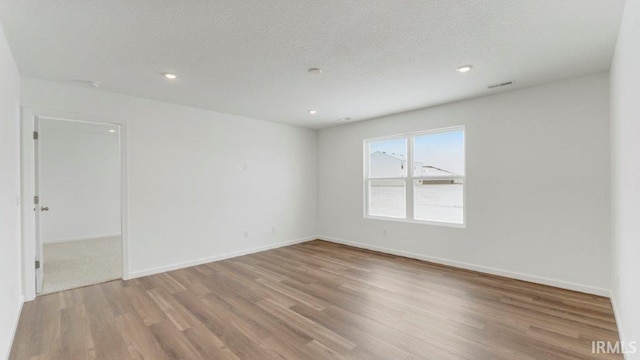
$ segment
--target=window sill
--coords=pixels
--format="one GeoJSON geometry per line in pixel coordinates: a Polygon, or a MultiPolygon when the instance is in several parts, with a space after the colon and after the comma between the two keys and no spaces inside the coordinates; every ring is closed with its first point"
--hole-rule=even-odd
{"type": "Polygon", "coordinates": [[[459,228],[466,228],[466,224],[464,222],[463,224],[447,222],[438,221],[418,220],[391,217],[375,216],[366,215],[362,218],[369,220],[377,220],[386,221],[401,222],[406,223],[427,225],[448,227],[459,228]]]}

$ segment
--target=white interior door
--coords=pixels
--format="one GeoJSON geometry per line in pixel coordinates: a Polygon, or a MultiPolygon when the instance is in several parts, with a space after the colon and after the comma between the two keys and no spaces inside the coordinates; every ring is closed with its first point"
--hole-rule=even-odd
{"type": "Polygon", "coordinates": [[[38,139],[39,121],[38,117],[35,117],[34,124],[34,186],[36,198],[34,200],[35,224],[36,254],[35,258],[36,276],[36,294],[41,294],[44,275],[43,267],[44,269],[44,259],[43,242],[41,238],[40,223],[40,215],[42,211],[48,210],[48,208],[42,205],[39,200],[40,196],[39,195],[40,172],[39,168],[40,158],[40,148],[38,139]]]}
{"type": "Polygon", "coordinates": [[[35,117],[34,128],[38,138],[34,140],[34,194],[38,198],[34,205],[35,216],[36,262],[36,294],[47,293],[122,277],[121,202],[121,168],[119,130],[118,125],[43,117],[35,117]],[[79,244],[75,241],[90,241],[94,241],[82,246],[75,246],[73,252],[62,243],[79,244]],[[51,266],[52,261],[56,263],[55,267],[51,266]]]}

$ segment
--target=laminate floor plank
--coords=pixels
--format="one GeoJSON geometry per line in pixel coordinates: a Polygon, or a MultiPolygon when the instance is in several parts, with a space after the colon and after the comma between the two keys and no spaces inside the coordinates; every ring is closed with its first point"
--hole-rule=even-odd
{"type": "Polygon", "coordinates": [[[291,246],[126,281],[118,280],[41,296],[24,305],[11,354],[10,360],[167,359],[339,359],[529,360],[548,359],[623,359],[621,354],[592,354],[592,341],[619,341],[617,327],[609,299],[591,295],[320,241],[312,241],[291,246]]]}

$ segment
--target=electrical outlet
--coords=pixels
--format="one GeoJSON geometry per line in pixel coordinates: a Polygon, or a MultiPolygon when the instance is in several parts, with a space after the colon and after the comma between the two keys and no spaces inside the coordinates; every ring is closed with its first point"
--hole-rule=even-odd
{"type": "Polygon", "coordinates": [[[248,238],[249,237],[249,233],[246,229],[243,234],[244,234],[244,238],[248,238]]]}
{"type": "Polygon", "coordinates": [[[382,230],[382,234],[383,236],[387,236],[388,233],[386,228],[385,228],[383,229],[382,230]]]}

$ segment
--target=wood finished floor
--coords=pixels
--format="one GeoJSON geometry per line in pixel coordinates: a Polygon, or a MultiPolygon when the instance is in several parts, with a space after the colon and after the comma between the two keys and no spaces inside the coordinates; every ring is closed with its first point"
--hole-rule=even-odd
{"type": "Polygon", "coordinates": [[[320,241],[313,241],[283,248],[127,281],[115,281],[38,297],[24,306],[10,359],[382,359],[622,359],[621,355],[591,354],[591,340],[617,341],[618,337],[610,302],[605,298],[392,256],[320,241]]]}

